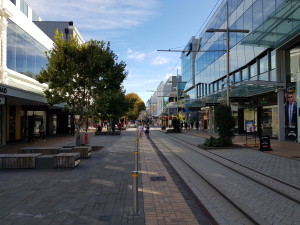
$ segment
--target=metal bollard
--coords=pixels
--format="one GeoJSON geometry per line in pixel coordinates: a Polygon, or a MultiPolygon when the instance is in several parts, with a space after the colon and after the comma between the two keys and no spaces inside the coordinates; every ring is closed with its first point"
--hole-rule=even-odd
{"type": "Polygon", "coordinates": [[[138,151],[134,151],[134,160],[135,168],[134,166],[135,171],[138,171],[138,151]]]}
{"type": "Polygon", "coordinates": [[[135,214],[139,214],[138,207],[138,171],[132,171],[133,185],[132,184],[133,196],[133,213],[135,214]]]}

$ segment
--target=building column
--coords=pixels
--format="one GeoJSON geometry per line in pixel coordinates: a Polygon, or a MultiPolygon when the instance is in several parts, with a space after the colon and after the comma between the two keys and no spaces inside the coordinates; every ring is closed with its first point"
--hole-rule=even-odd
{"type": "MultiPolygon", "coordinates": [[[[296,91],[297,97],[296,95],[297,107],[297,137],[299,137],[300,135],[300,75],[298,72],[297,77],[296,91]]],[[[300,141],[298,138],[298,142],[300,141]]]]}
{"type": "Polygon", "coordinates": [[[285,139],[285,119],[284,100],[284,90],[283,88],[279,88],[277,91],[277,96],[278,114],[278,133],[278,140],[280,141],[284,141],[285,139]]]}
{"type": "MultiPolygon", "coordinates": [[[[10,17],[4,12],[3,14],[1,11],[0,24],[0,46],[1,50],[0,69],[0,83],[2,83],[6,84],[6,79],[7,71],[6,73],[7,65],[7,25],[8,25],[7,21],[7,17],[10,17]]],[[[3,11],[3,9],[0,10],[3,11]]]]}

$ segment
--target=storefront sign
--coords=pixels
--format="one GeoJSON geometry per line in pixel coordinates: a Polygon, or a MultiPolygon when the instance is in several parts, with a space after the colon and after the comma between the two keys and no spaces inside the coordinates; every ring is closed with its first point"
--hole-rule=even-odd
{"type": "Polygon", "coordinates": [[[5,105],[5,97],[0,97],[0,105],[5,105]]]}
{"type": "Polygon", "coordinates": [[[248,97],[230,97],[231,102],[250,102],[250,98],[248,97]]]}
{"type": "Polygon", "coordinates": [[[0,86],[0,94],[6,94],[7,92],[7,88],[5,87],[0,86]]]}

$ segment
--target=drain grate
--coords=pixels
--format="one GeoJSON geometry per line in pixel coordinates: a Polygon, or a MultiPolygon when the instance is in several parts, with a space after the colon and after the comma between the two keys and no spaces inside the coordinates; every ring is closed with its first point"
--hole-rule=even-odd
{"type": "Polygon", "coordinates": [[[153,176],[155,177],[150,177],[150,181],[166,181],[166,177],[164,176],[153,176]]]}

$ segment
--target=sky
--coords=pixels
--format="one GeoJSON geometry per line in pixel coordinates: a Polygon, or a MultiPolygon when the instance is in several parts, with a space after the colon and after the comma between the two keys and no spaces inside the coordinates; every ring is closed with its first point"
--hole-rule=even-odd
{"type": "Polygon", "coordinates": [[[211,14],[214,8],[222,0],[75,0],[71,1],[63,0],[26,0],[30,7],[45,21],[73,21],[75,26],[86,41],[93,40],[103,40],[110,43],[111,50],[118,56],[118,62],[123,61],[126,65],[127,77],[123,84],[127,94],[132,92],[138,94],[145,103],[154,93],[150,91],[156,90],[161,81],[166,81],[169,76],[175,76],[181,73],[180,52],[164,52],[156,50],[182,50],[192,36],[198,37],[202,27],[205,22],[211,14]]]}

